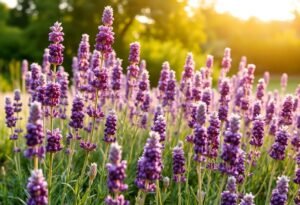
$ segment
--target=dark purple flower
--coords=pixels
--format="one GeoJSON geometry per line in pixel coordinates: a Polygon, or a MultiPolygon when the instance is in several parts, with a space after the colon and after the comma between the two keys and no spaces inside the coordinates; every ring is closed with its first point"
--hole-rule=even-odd
{"type": "Polygon", "coordinates": [[[163,106],[168,106],[172,107],[175,100],[176,92],[176,80],[175,71],[171,70],[169,74],[169,78],[167,82],[167,85],[164,98],[163,99],[163,106]]]}
{"type": "Polygon", "coordinates": [[[300,135],[299,131],[294,131],[294,134],[291,140],[291,144],[292,144],[294,150],[298,152],[300,149],[300,135]]]}
{"type": "Polygon", "coordinates": [[[219,144],[220,126],[220,120],[219,120],[216,112],[213,112],[210,116],[209,124],[210,122],[210,124],[208,128],[207,129],[207,148],[208,146],[207,153],[207,157],[215,159],[218,155],[219,144]]]}
{"type": "Polygon", "coordinates": [[[43,143],[44,135],[43,130],[42,115],[41,104],[37,102],[34,102],[31,104],[29,117],[27,127],[27,134],[25,135],[26,141],[27,139],[26,143],[28,147],[26,151],[25,152],[25,156],[27,157],[31,157],[34,155],[41,157],[43,156],[43,148],[41,147],[43,143]]]}
{"type": "Polygon", "coordinates": [[[192,89],[192,93],[193,99],[195,102],[199,102],[201,99],[202,82],[202,80],[201,73],[198,71],[196,71],[194,76],[194,80],[192,89]]]}
{"type": "Polygon", "coordinates": [[[80,143],[80,147],[86,151],[89,152],[94,151],[97,147],[97,145],[96,144],[91,142],[87,140],[88,141],[81,140],[80,143]]]}
{"type": "Polygon", "coordinates": [[[155,191],[156,187],[155,182],[161,178],[161,174],[163,166],[162,161],[162,146],[159,141],[160,138],[158,133],[154,132],[150,132],[150,136],[147,140],[147,142],[144,148],[143,156],[139,159],[138,163],[137,174],[135,181],[135,182],[139,189],[142,189],[148,192],[150,191],[151,192],[155,191]]]}
{"type": "Polygon", "coordinates": [[[116,63],[112,70],[112,74],[111,87],[113,91],[118,92],[121,90],[121,85],[122,69],[122,60],[117,58],[116,63]]]}
{"type": "Polygon", "coordinates": [[[297,194],[294,199],[294,201],[295,205],[300,205],[300,189],[299,191],[298,189],[297,194]]]}
{"type": "Polygon", "coordinates": [[[298,164],[297,167],[297,168],[295,172],[295,176],[293,180],[294,183],[299,184],[300,184],[300,169],[298,164]]]}
{"type": "Polygon", "coordinates": [[[111,196],[106,197],[105,201],[106,205],[129,205],[129,201],[125,200],[125,197],[122,195],[118,195],[116,198],[112,198],[111,196]]]}
{"type": "Polygon", "coordinates": [[[108,172],[107,183],[108,188],[111,193],[119,193],[125,191],[128,187],[124,182],[126,175],[125,171],[126,171],[127,166],[127,162],[126,161],[122,161],[121,156],[122,158],[122,151],[120,146],[116,143],[112,143],[110,149],[109,157],[110,163],[107,163],[106,167],[108,172]]]}
{"type": "Polygon", "coordinates": [[[205,161],[205,157],[207,154],[207,132],[206,128],[202,125],[196,124],[194,128],[194,137],[193,141],[194,143],[194,160],[198,162],[202,162],[205,161]]]}
{"type": "Polygon", "coordinates": [[[276,133],[276,137],[275,141],[272,146],[269,154],[270,154],[271,157],[276,160],[283,160],[285,157],[285,152],[288,142],[288,138],[290,138],[290,136],[288,132],[287,127],[281,126],[276,133]]]}
{"type": "Polygon", "coordinates": [[[16,126],[17,119],[15,115],[13,104],[10,98],[9,97],[5,97],[5,111],[6,117],[5,115],[6,121],[5,119],[6,125],[8,128],[12,128],[16,126]]]}
{"type": "Polygon", "coordinates": [[[256,95],[256,99],[261,100],[259,101],[263,102],[263,98],[265,94],[265,90],[266,86],[264,79],[259,79],[257,86],[256,95]]]}
{"type": "Polygon", "coordinates": [[[287,95],[284,100],[279,116],[279,125],[285,125],[287,126],[292,124],[293,120],[293,109],[294,97],[291,95],[287,95]]]}
{"type": "Polygon", "coordinates": [[[266,110],[266,114],[265,121],[268,126],[272,120],[275,113],[275,103],[273,99],[270,99],[267,103],[266,110]]]}
{"type": "Polygon", "coordinates": [[[84,72],[85,72],[89,69],[90,55],[90,48],[89,39],[89,35],[85,34],[83,34],[82,37],[78,50],[78,70],[84,72]]]}
{"type": "Polygon", "coordinates": [[[221,205],[237,205],[238,197],[237,193],[236,192],[236,181],[235,177],[232,176],[228,178],[227,186],[226,187],[226,191],[223,191],[221,195],[221,205]]]}
{"type": "Polygon", "coordinates": [[[162,66],[161,73],[160,71],[160,76],[158,84],[158,88],[160,92],[159,98],[161,98],[166,95],[165,94],[167,88],[170,72],[170,67],[168,62],[164,62],[162,66]]]}
{"type": "Polygon", "coordinates": [[[53,43],[48,46],[49,52],[49,62],[55,65],[61,65],[63,61],[64,57],[63,56],[64,46],[60,43],[65,39],[63,38],[64,34],[62,31],[63,29],[61,25],[61,23],[57,22],[51,27],[50,28],[51,32],[49,34],[49,41],[53,41],[51,42],[53,43]]]}
{"type": "Polygon", "coordinates": [[[272,197],[271,195],[270,205],[285,205],[287,201],[288,197],[288,191],[289,185],[288,186],[289,181],[289,178],[285,176],[280,176],[282,177],[278,177],[276,188],[272,191],[272,197]]]}
{"type": "Polygon", "coordinates": [[[131,63],[129,64],[138,64],[140,60],[140,43],[138,42],[134,42],[130,44],[130,49],[128,61],[131,63]]]}
{"type": "Polygon", "coordinates": [[[96,40],[95,49],[100,52],[106,57],[113,51],[112,46],[112,45],[114,42],[114,35],[113,28],[109,26],[102,25],[98,27],[98,33],[96,37],[96,40]]]}
{"type": "Polygon", "coordinates": [[[261,114],[262,110],[262,106],[261,101],[257,100],[256,100],[253,105],[252,110],[252,120],[256,119],[258,115],[259,116],[261,114]]]}
{"type": "Polygon", "coordinates": [[[47,205],[48,203],[48,191],[47,182],[44,177],[41,169],[37,169],[39,170],[34,170],[31,172],[31,176],[28,180],[27,186],[27,190],[29,194],[29,197],[27,201],[27,205],[47,205]]]}
{"type": "Polygon", "coordinates": [[[237,114],[232,114],[230,118],[229,123],[227,129],[224,133],[224,142],[223,149],[221,154],[221,158],[222,158],[224,162],[220,164],[220,167],[221,171],[231,174],[232,174],[232,169],[233,171],[238,160],[240,147],[241,133],[239,132],[240,126],[240,118],[237,114]]]}
{"type": "Polygon", "coordinates": [[[58,128],[54,130],[52,132],[49,130],[48,129],[46,134],[47,140],[46,151],[49,152],[54,153],[60,151],[62,149],[61,142],[62,136],[61,132],[58,128]]]}
{"type": "Polygon", "coordinates": [[[78,95],[77,94],[73,100],[72,108],[71,113],[71,119],[69,125],[75,129],[77,131],[79,130],[77,129],[82,129],[83,127],[84,112],[83,110],[84,106],[83,99],[78,95]]]}
{"type": "Polygon", "coordinates": [[[107,5],[104,9],[102,17],[102,23],[107,26],[112,26],[114,19],[113,15],[113,11],[112,7],[108,6],[107,5]]]}
{"type": "Polygon", "coordinates": [[[184,68],[183,76],[182,76],[184,80],[192,78],[193,74],[194,74],[195,64],[194,60],[193,59],[193,55],[192,53],[188,53],[185,63],[184,68]]]}
{"type": "Polygon", "coordinates": [[[203,91],[202,98],[202,103],[203,101],[206,105],[207,111],[208,113],[209,109],[211,103],[212,97],[212,93],[211,88],[207,88],[203,91]]]}
{"type": "Polygon", "coordinates": [[[206,103],[202,102],[199,102],[198,106],[197,107],[195,119],[196,121],[195,123],[202,126],[205,124],[206,120],[206,113],[207,107],[206,103]]]}
{"type": "Polygon", "coordinates": [[[112,110],[108,113],[108,115],[106,119],[105,127],[104,132],[104,138],[103,140],[107,143],[111,143],[116,141],[116,137],[117,125],[117,117],[116,113],[112,110]]]}
{"type": "Polygon", "coordinates": [[[173,180],[178,183],[185,182],[186,180],[185,176],[184,175],[186,170],[185,167],[185,160],[183,146],[183,142],[180,141],[176,147],[174,147],[173,152],[173,180]]]}
{"type": "Polygon", "coordinates": [[[151,130],[157,132],[159,134],[160,138],[159,142],[164,142],[166,138],[166,121],[164,115],[160,115],[158,116],[157,116],[155,121],[153,123],[153,127],[152,125],[151,130]]]}
{"type": "Polygon", "coordinates": [[[60,84],[52,82],[50,82],[46,85],[45,96],[45,105],[52,107],[58,106],[61,93],[61,88],[60,84]]]}
{"type": "Polygon", "coordinates": [[[39,85],[40,77],[41,73],[41,69],[39,65],[36,63],[32,63],[30,67],[31,68],[31,72],[30,89],[32,97],[32,101],[35,101],[36,99],[36,90],[39,85]]]}
{"type": "Polygon", "coordinates": [[[270,124],[269,133],[270,135],[275,136],[277,131],[278,126],[277,119],[278,118],[274,117],[271,122],[270,124]]]}
{"type": "Polygon", "coordinates": [[[263,145],[264,129],[265,123],[262,116],[260,115],[258,115],[253,122],[250,144],[256,147],[261,147],[263,145]]]}

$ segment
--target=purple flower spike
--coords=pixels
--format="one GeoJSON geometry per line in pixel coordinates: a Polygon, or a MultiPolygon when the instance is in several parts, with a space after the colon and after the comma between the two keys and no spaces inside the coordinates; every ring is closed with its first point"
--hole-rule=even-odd
{"type": "Polygon", "coordinates": [[[224,70],[226,74],[229,70],[231,66],[231,60],[232,62],[231,55],[231,49],[229,48],[225,48],[223,60],[222,58],[222,67],[224,70]]]}
{"type": "Polygon", "coordinates": [[[166,121],[164,116],[163,115],[159,115],[154,122],[152,128],[151,126],[151,130],[157,132],[159,134],[160,138],[159,142],[164,142],[166,138],[166,121]]]}
{"type": "Polygon", "coordinates": [[[259,79],[256,92],[256,98],[262,102],[263,102],[263,98],[265,94],[265,90],[266,86],[265,84],[266,84],[264,79],[259,79]]]}
{"type": "Polygon", "coordinates": [[[108,196],[105,200],[106,205],[129,205],[129,201],[125,200],[125,199],[123,195],[121,195],[117,196],[114,200],[111,196],[108,196]]]}
{"type": "Polygon", "coordinates": [[[221,157],[224,161],[224,163],[221,163],[220,168],[222,172],[225,172],[231,174],[236,167],[235,167],[238,162],[240,146],[241,134],[239,131],[240,127],[240,118],[237,114],[232,114],[230,118],[227,130],[224,133],[224,142],[223,149],[221,155],[221,157]]]}
{"type": "Polygon", "coordinates": [[[235,177],[232,176],[228,178],[227,186],[226,187],[226,191],[223,191],[221,195],[221,205],[237,205],[238,197],[237,193],[236,192],[236,181],[235,177]]]}
{"type": "Polygon", "coordinates": [[[289,180],[289,178],[285,176],[282,176],[278,178],[276,187],[272,192],[272,196],[270,201],[270,205],[285,205],[287,201],[288,197],[288,192],[289,184],[288,186],[289,180]]]}
{"type": "Polygon", "coordinates": [[[48,52],[50,52],[48,48],[44,49],[43,59],[42,68],[42,72],[47,75],[48,73],[49,75],[50,67],[51,65],[49,61],[50,55],[50,53],[48,52]]]}
{"type": "Polygon", "coordinates": [[[278,128],[280,129],[276,132],[276,138],[274,143],[271,148],[270,153],[269,153],[272,158],[276,160],[283,160],[285,157],[285,150],[287,146],[288,142],[288,140],[290,137],[289,133],[288,132],[287,127],[282,126],[282,127],[278,128]]]}
{"type": "Polygon", "coordinates": [[[138,42],[134,42],[130,44],[130,51],[128,61],[129,59],[130,64],[138,64],[140,60],[140,43],[138,42]]]}
{"type": "Polygon", "coordinates": [[[89,39],[89,35],[85,34],[83,34],[82,37],[78,50],[78,70],[80,71],[87,72],[88,68],[89,70],[90,54],[90,48],[89,39]]]}
{"type": "Polygon", "coordinates": [[[34,102],[31,104],[29,117],[27,127],[27,133],[25,136],[27,142],[26,142],[28,147],[26,151],[25,152],[25,156],[27,157],[31,157],[35,155],[41,157],[43,157],[43,149],[41,146],[43,142],[44,137],[42,119],[41,121],[42,115],[41,104],[37,102],[34,102]]]}
{"type": "Polygon", "coordinates": [[[218,155],[219,144],[220,126],[220,120],[219,120],[216,112],[213,112],[210,116],[209,124],[210,122],[210,124],[207,130],[207,142],[208,150],[207,156],[210,158],[216,159],[218,155]]]}
{"type": "Polygon", "coordinates": [[[260,115],[258,115],[253,122],[252,133],[251,137],[250,144],[256,147],[261,147],[263,145],[264,129],[265,124],[262,116],[260,115]]]}
{"type": "Polygon", "coordinates": [[[114,42],[114,32],[112,31],[112,27],[108,26],[104,26],[102,25],[98,27],[98,33],[95,40],[96,41],[95,48],[95,49],[103,54],[106,59],[113,50],[112,47],[112,45],[114,42]]]}
{"type": "Polygon", "coordinates": [[[206,66],[209,70],[210,69],[213,67],[214,57],[212,55],[208,55],[206,61],[206,66]]]}
{"type": "Polygon", "coordinates": [[[163,99],[163,106],[167,106],[172,107],[174,103],[176,94],[176,80],[175,71],[171,70],[169,74],[169,78],[167,82],[167,85],[164,98],[163,99]]]}
{"type": "Polygon", "coordinates": [[[203,126],[205,124],[206,120],[206,112],[207,108],[206,103],[202,102],[201,101],[198,105],[196,113],[196,118],[195,116],[196,122],[196,124],[203,126]]]}
{"type": "Polygon", "coordinates": [[[61,65],[63,61],[63,56],[64,46],[60,43],[65,39],[63,38],[64,34],[62,31],[64,29],[61,27],[61,23],[57,22],[51,27],[50,26],[51,31],[49,34],[49,41],[52,41],[52,44],[49,45],[49,62],[55,65],[61,65]]]}
{"type": "Polygon", "coordinates": [[[268,126],[271,122],[273,118],[275,111],[275,103],[273,99],[270,99],[267,103],[266,110],[266,114],[265,121],[268,126]]]}
{"type": "Polygon", "coordinates": [[[254,202],[254,197],[252,193],[248,193],[250,194],[245,194],[242,200],[241,201],[240,205],[255,205],[254,202]]]}
{"type": "Polygon", "coordinates": [[[164,62],[162,66],[162,69],[160,73],[160,76],[158,84],[158,88],[160,92],[160,96],[158,97],[162,98],[165,94],[168,83],[170,71],[170,67],[168,62],[164,62]]]}
{"type": "Polygon", "coordinates": [[[10,98],[8,97],[6,97],[5,100],[5,106],[6,122],[5,120],[6,124],[6,125],[8,128],[12,128],[16,126],[17,119],[14,114],[14,109],[13,104],[10,98]]]}
{"type": "Polygon", "coordinates": [[[47,140],[46,151],[49,152],[54,153],[60,151],[62,149],[61,142],[62,136],[61,132],[58,128],[52,131],[47,130],[46,137],[47,135],[47,140]]]}
{"type": "Polygon", "coordinates": [[[127,162],[125,161],[121,161],[121,157],[122,153],[121,147],[116,143],[113,143],[110,148],[109,158],[111,163],[107,163],[106,167],[108,172],[107,183],[109,190],[112,194],[117,194],[115,195],[119,196],[114,199],[110,196],[107,197],[105,201],[106,201],[106,204],[116,204],[120,205],[126,204],[130,203],[126,201],[122,198],[124,200],[121,204],[119,201],[119,197],[123,195],[118,195],[119,193],[124,191],[128,189],[128,185],[124,183],[124,180],[126,176],[125,172],[127,167],[127,162]]]}
{"type": "Polygon", "coordinates": [[[206,88],[203,92],[202,97],[202,101],[206,104],[207,110],[208,113],[209,109],[211,103],[212,97],[212,93],[211,88],[206,88]]]}
{"type": "Polygon", "coordinates": [[[259,117],[260,113],[261,115],[262,109],[261,101],[257,100],[256,100],[253,105],[252,110],[252,120],[256,119],[258,115],[259,117]]]}
{"type": "Polygon", "coordinates": [[[44,177],[41,169],[37,169],[39,170],[33,170],[31,173],[31,177],[28,179],[27,190],[29,194],[29,198],[27,202],[28,205],[47,205],[48,203],[48,191],[47,182],[44,177]]]}
{"type": "Polygon", "coordinates": [[[106,26],[112,26],[114,19],[113,15],[113,11],[112,7],[108,6],[107,5],[104,9],[102,17],[102,23],[106,26]]]}
{"type": "Polygon", "coordinates": [[[287,95],[284,100],[280,114],[279,119],[279,125],[285,125],[287,126],[292,124],[293,120],[293,111],[294,97],[291,95],[287,95]]]}
{"type": "Polygon", "coordinates": [[[194,144],[194,152],[195,152],[194,156],[194,160],[198,162],[202,162],[205,161],[205,157],[207,154],[207,132],[206,128],[202,125],[195,125],[194,132],[194,136],[193,140],[194,144]]]}
{"type": "Polygon", "coordinates": [[[178,183],[181,183],[186,181],[186,179],[184,175],[186,170],[185,167],[185,160],[183,146],[183,142],[180,141],[176,147],[174,147],[173,152],[173,180],[178,183]]]}
{"type": "Polygon", "coordinates": [[[122,71],[123,70],[122,67],[122,61],[121,59],[117,59],[116,63],[112,70],[112,77],[111,84],[112,90],[114,90],[116,92],[120,91],[121,87],[121,83],[122,71]]]}
{"type": "Polygon", "coordinates": [[[150,136],[147,140],[147,142],[144,148],[143,156],[140,158],[138,162],[137,175],[135,182],[139,189],[142,189],[148,192],[154,192],[156,188],[155,181],[160,179],[163,166],[162,161],[162,146],[159,141],[160,138],[158,133],[154,132],[150,132],[150,136]]]}
{"type": "MultiPolygon", "coordinates": [[[[54,107],[58,105],[59,103],[61,92],[61,88],[60,84],[52,82],[51,82],[46,85],[45,96],[45,105],[52,107],[54,107]]],[[[52,113],[51,114],[52,116],[52,113]]]]}
{"type": "Polygon", "coordinates": [[[83,110],[84,106],[83,99],[78,95],[77,94],[73,100],[72,108],[71,113],[71,119],[69,125],[75,129],[77,131],[79,130],[77,129],[82,129],[83,127],[84,112],[83,110]]]}
{"type": "Polygon", "coordinates": [[[116,113],[112,110],[108,113],[108,115],[106,119],[104,134],[104,138],[103,140],[107,143],[111,143],[116,141],[116,137],[117,123],[117,117],[116,113]]]}
{"type": "Polygon", "coordinates": [[[195,64],[194,60],[193,59],[193,55],[192,53],[188,53],[184,67],[183,78],[184,79],[188,79],[192,78],[193,74],[194,74],[195,64]]]}

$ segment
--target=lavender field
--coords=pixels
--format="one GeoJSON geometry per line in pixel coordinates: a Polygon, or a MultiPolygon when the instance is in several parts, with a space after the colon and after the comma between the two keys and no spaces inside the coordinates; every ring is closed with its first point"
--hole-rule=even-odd
{"type": "Polygon", "coordinates": [[[78,51],[71,65],[65,64],[64,55],[68,48],[64,48],[64,41],[68,36],[64,35],[63,24],[55,21],[49,31],[49,46],[44,51],[43,59],[38,59],[34,62],[22,61],[20,70],[21,82],[12,93],[1,94],[0,106],[3,111],[0,127],[0,204],[7,205],[25,204],[30,205],[96,205],[103,204],[112,205],[143,204],[190,205],[273,205],[300,204],[300,104],[300,87],[296,87],[298,78],[293,75],[291,83],[286,73],[272,80],[272,73],[267,71],[262,75],[255,75],[256,65],[247,63],[246,57],[242,57],[237,72],[232,74],[231,48],[224,48],[223,59],[214,59],[213,55],[208,55],[206,61],[201,65],[195,64],[193,53],[187,53],[182,73],[176,73],[171,67],[166,58],[162,65],[157,86],[150,85],[149,70],[158,68],[147,68],[147,59],[141,59],[143,45],[136,41],[128,45],[128,59],[119,59],[112,46],[118,37],[114,33],[114,19],[112,7],[108,6],[104,9],[96,37],[83,34],[78,46],[78,51]],[[95,45],[90,44],[90,38],[95,38],[95,45]],[[72,68],[71,76],[64,68],[72,68]],[[213,78],[217,72],[217,78],[213,78]]]}

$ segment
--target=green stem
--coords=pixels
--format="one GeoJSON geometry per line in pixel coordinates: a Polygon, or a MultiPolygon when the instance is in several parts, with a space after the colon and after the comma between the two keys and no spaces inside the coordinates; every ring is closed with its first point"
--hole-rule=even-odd
{"type": "Polygon", "coordinates": [[[53,165],[54,153],[50,153],[49,167],[48,182],[48,187],[49,191],[48,202],[49,200],[48,204],[51,205],[51,193],[52,183],[53,165]]]}
{"type": "Polygon", "coordinates": [[[197,167],[198,181],[198,188],[199,194],[198,198],[199,196],[198,203],[200,205],[202,205],[202,176],[201,163],[199,163],[197,167]]]}
{"type": "Polygon", "coordinates": [[[76,202],[76,204],[78,204],[79,192],[79,188],[81,185],[82,178],[84,177],[85,171],[88,163],[88,159],[89,153],[88,151],[85,157],[84,163],[82,168],[80,176],[76,184],[75,189],[76,199],[77,197],[76,202]]]}
{"type": "Polygon", "coordinates": [[[224,176],[226,175],[222,176],[222,180],[219,188],[219,192],[217,196],[217,198],[214,204],[217,205],[219,205],[220,204],[221,194],[223,190],[224,184],[225,186],[226,178],[228,178],[224,176]]]}
{"type": "Polygon", "coordinates": [[[156,204],[158,205],[162,205],[162,201],[161,197],[160,192],[159,180],[156,180],[156,204]]]}
{"type": "Polygon", "coordinates": [[[181,205],[182,201],[181,203],[182,200],[181,191],[181,181],[179,178],[178,189],[178,205],[181,205]]]}
{"type": "Polygon", "coordinates": [[[269,182],[268,189],[266,197],[266,203],[268,203],[270,199],[271,188],[274,176],[276,171],[277,165],[277,163],[275,163],[275,164],[272,168],[272,169],[269,182]]]}
{"type": "Polygon", "coordinates": [[[188,195],[187,199],[187,203],[188,205],[190,200],[189,187],[189,178],[190,168],[192,153],[192,145],[190,145],[189,148],[187,163],[187,175],[185,189],[186,194],[188,195]]]}

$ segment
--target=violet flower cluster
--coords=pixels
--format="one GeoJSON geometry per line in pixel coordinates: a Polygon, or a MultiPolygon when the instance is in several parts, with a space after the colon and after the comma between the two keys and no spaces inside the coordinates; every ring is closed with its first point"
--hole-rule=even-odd
{"type": "Polygon", "coordinates": [[[107,181],[107,185],[109,190],[111,194],[116,194],[115,197],[109,196],[105,199],[105,203],[108,205],[129,205],[129,202],[125,200],[123,195],[121,194],[120,196],[120,193],[128,189],[128,184],[127,186],[124,182],[126,175],[127,162],[123,160],[122,162],[121,158],[122,152],[121,147],[116,143],[112,143],[114,144],[111,144],[109,156],[110,163],[107,163],[106,167],[107,167],[108,174],[107,181]]]}
{"type": "Polygon", "coordinates": [[[271,195],[270,205],[285,205],[287,201],[288,197],[288,192],[289,184],[289,178],[285,176],[280,176],[282,177],[278,177],[277,182],[276,188],[272,191],[272,197],[271,195]]]}
{"type": "Polygon", "coordinates": [[[238,197],[237,193],[236,192],[237,190],[236,185],[236,181],[235,177],[231,176],[230,178],[229,176],[227,183],[226,190],[222,192],[221,197],[221,205],[237,205],[238,197]]]}
{"type": "Polygon", "coordinates": [[[44,177],[41,169],[37,169],[39,170],[33,170],[29,179],[28,180],[27,186],[27,190],[29,194],[29,199],[28,197],[27,204],[30,205],[47,205],[48,203],[48,187],[47,182],[44,177]]]}
{"type": "Polygon", "coordinates": [[[186,170],[185,167],[185,160],[183,147],[183,143],[180,141],[177,146],[173,148],[173,180],[178,183],[181,183],[186,181],[186,177],[184,175],[186,170]]]}
{"type": "Polygon", "coordinates": [[[163,166],[162,161],[162,146],[159,141],[160,138],[158,133],[154,132],[150,132],[150,136],[147,140],[142,157],[138,160],[137,175],[135,181],[136,184],[138,188],[146,191],[147,192],[154,192],[156,188],[156,186],[155,182],[161,178],[161,174],[163,166]]]}
{"type": "Polygon", "coordinates": [[[49,62],[52,64],[57,65],[61,65],[63,62],[64,57],[63,56],[64,46],[60,43],[65,39],[63,38],[64,34],[62,31],[63,29],[61,25],[61,23],[57,22],[51,27],[50,26],[51,31],[49,34],[49,41],[53,42],[49,45],[49,62]]]}

